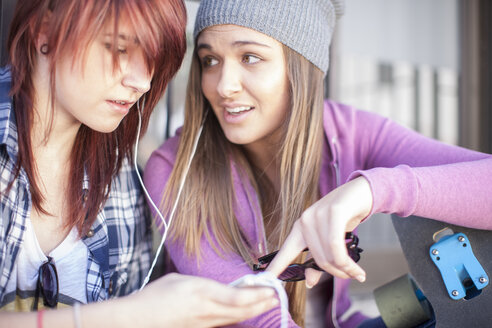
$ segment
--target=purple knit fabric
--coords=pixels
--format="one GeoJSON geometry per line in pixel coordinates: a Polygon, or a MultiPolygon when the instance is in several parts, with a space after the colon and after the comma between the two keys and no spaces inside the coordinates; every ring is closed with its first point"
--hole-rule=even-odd
{"type": "MultiPolygon", "coordinates": [[[[401,216],[418,215],[478,229],[492,229],[492,203],[489,198],[492,193],[492,156],[445,144],[425,137],[377,115],[332,102],[326,100],[324,111],[324,129],[326,138],[319,186],[322,196],[336,188],[335,162],[340,169],[342,183],[361,175],[368,179],[374,196],[373,212],[396,213],[401,216]]],[[[252,272],[245,262],[236,254],[228,254],[223,258],[216,254],[204,237],[201,242],[201,260],[186,255],[180,242],[166,244],[177,269],[182,273],[207,277],[226,283],[252,272]]],[[[255,195],[252,186],[233,169],[235,189],[237,194],[236,214],[241,226],[253,246],[262,243],[261,216],[258,200],[249,198],[248,194],[255,195]]],[[[153,153],[146,166],[144,179],[151,196],[156,203],[160,203],[162,193],[173,166],[180,134],[167,141],[153,153]]],[[[336,318],[340,318],[349,309],[348,287],[349,281],[336,278],[335,287],[336,318]]],[[[280,307],[245,322],[243,327],[278,327],[280,322],[280,307]]],[[[343,322],[339,322],[340,327],[355,327],[365,318],[357,314],[343,322]]],[[[327,307],[327,317],[331,319],[331,307],[327,307]]],[[[290,327],[296,326],[291,319],[290,327]]]]}

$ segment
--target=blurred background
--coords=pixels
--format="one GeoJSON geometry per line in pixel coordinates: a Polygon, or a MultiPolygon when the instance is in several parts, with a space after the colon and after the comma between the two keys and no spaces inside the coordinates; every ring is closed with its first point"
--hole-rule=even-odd
{"type": "MultiPolygon", "coordinates": [[[[331,48],[331,64],[326,80],[326,97],[389,117],[403,125],[416,130],[423,134],[443,141],[490,153],[492,152],[492,55],[492,0],[346,0],[346,14],[339,21],[331,48]]],[[[353,283],[351,292],[357,301],[355,306],[368,314],[378,314],[372,298],[373,289],[407,272],[408,268],[389,217],[379,214],[359,226],[360,246],[365,249],[360,263],[367,271],[367,280],[365,284],[353,283]]],[[[151,153],[182,124],[185,92],[191,52],[193,47],[192,34],[194,18],[199,1],[186,1],[189,15],[188,30],[188,53],[179,72],[154,112],[147,134],[141,141],[139,155],[139,165],[143,168],[151,153]]],[[[1,0],[0,7],[2,51],[0,61],[5,61],[5,42],[9,21],[15,0],[1,0]]]]}

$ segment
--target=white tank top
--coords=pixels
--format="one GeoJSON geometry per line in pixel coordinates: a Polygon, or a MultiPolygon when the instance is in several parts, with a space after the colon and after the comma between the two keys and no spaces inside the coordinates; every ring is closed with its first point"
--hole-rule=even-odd
{"type": "MultiPolygon", "coordinates": [[[[53,258],[56,267],[59,285],[59,290],[58,307],[64,307],[64,305],[72,305],[76,302],[87,304],[86,286],[87,274],[88,248],[78,237],[77,229],[73,228],[64,240],[54,249],[48,255],[53,258]]],[[[42,251],[29,218],[27,217],[23,243],[21,247],[10,279],[7,285],[5,297],[8,299],[8,303],[3,306],[1,310],[16,311],[31,311],[38,278],[38,271],[40,266],[48,260],[46,255],[42,251]]],[[[40,293],[39,309],[43,307],[42,296],[40,293]]]]}

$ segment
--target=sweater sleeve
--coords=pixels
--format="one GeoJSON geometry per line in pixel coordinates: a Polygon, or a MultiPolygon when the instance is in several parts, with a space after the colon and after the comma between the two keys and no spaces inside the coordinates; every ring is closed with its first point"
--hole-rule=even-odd
{"type": "MultiPolygon", "coordinates": [[[[185,247],[181,241],[171,241],[171,235],[165,243],[168,251],[178,271],[183,274],[207,277],[226,284],[252,272],[246,262],[238,255],[234,253],[223,254],[219,255],[214,249],[210,241],[204,236],[202,236],[200,247],[200,256],[198,257],[194,254],[189,254],[185,251],[185,247]]],[[[177,149],[177,139],[171,139],[153,153],[147,163],[144,174],[144,180],[150,196],[156,204],[160,204],[164,188],[171,173],[174,163],[175,152],[173,150],[177,149]]],[[[261,315],[229,327],[279,327],[281,320],[280,306],[261,315]]],[[[290,317],[289,318],[289,327],[298,327],[290,317]]],[[[217,244],[212,235],[212,243],[217,244]]],[[[152,209],[155,218],[155,211],[152,209]]]]}
{"type": "Polygon", "coordinates": [[[374,114],[359,111],[355,115],[355,145],[360,144],[360,154],[364,168],[351,174],[349,180],[362,175],[369,181],[372,190],[374,202],[372,212],[396,213],[401,216],[417,215],[467,227],[492,230],[492,203],[489,198],[492,193],[492,156],[463,148],[446,144],[419,134],[374,114]]]}

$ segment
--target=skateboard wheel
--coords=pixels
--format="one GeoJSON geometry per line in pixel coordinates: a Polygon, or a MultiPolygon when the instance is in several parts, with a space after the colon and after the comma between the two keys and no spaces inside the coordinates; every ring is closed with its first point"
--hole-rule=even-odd
{"type": "Polygon", "coordinates": [[[381,317],[388,328],[409,328],[414,327],[427,321],[432,318],[432,310],[430,304],[417,287],[413,279],[409,274],[406,274],[384,285],[379,287],[374,290],[374,295],[376,303],[381,315],[381,317]]]}

